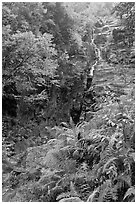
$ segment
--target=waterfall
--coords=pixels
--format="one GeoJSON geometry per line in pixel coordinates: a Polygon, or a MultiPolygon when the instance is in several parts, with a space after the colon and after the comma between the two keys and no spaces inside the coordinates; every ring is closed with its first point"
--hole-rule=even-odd
{"type": "Polygon", "coordinates": [[[97,48],[96,44],[94,42],[94,38],[92,38],[91,41],[90,45],[93,45],[95,49],[95,51],[97,58],[95,62],[92,66],[90,70],[89,76],[93,77],[93,74],[95,67],[100,60],[102,59],[101,56],[101,52],[99,48],[97,48]]]}

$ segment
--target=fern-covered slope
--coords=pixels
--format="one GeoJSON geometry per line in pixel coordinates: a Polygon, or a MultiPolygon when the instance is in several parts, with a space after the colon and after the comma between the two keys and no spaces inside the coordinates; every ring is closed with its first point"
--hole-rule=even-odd
{"type": "MultiPolygon", "coordinates": [[[[107,34],[112,39],[106,40],[106,33],[109,29],[105,29],[104,21],[112,32],[116,26],[121,29],[121,25],[118,25],[119,20],[115,22],[113,18],[111,22],[106,22],[109,19],[101,18],[105,21],[97,20],[94,15],[95,22],[91,22],[94,28],[97,27],[96,33],[100,36],[96,41],[92,38],[94,45],[100,52],[100,57],[96,56],[97,59],[89,64],[90,60],[88,55],[85,62],[82,57],[78,59],[76,49],[73,55],[69,57],[76,56],[71,62],[80,64],[75,71],[73,64],[67,64],[68,54],[62,55],[62,50],[65,46],[60,43],[61,35],[70,34],[64,24],[60,24],[56,18],[59,11],[63,12],[62,8],[60,4],[50,3],[46,5],[49,13],[39,5],[36,11],[44,11],[48,17],[52,17],[56,24],[55,28],[61,29],[53,31],[54,21],[47,21],[47,27],[42,26],[41,29],[50,29],[50,32],[57,37],[55,41],[56,47],[60,55],[58,55],[60,64],[65,61],[65,64],[58,66],[58,73],[60,76],[60,81],[56,81],[56,77],[51,87],[53,92],[49,94],[46,99],[48,106],[46,110],[41,108],[39,111],[39,105],[44,105],[38,101],[33,108],[37,107],[37,112],[41,117],[35,116],[35,120],[25,121],[20,120],[11,131],[7,131],[9,123],[15,123],[6,116],[7,126],[4,123],[3,142],[3,178],[2,182],[3,186],[3,201],[6,202],[135,202],[135,102],[134,83],[135,79],[134,66],[135,61],[134,56],[134,44],[127,42],[124,48],[120,48],[119,42],[114,42],[114,37],[111,33],[107,34]],[[71,106],[72,101],[75,101],[76,107],[79,107],[79,100],[74,100],[79,92],[78,97],[84,104],[80,113],[79,123],[75,124],[72,118],[68,122],[68,111],[71,106]],[[87,79],[85,67],[90,69],[95,63],[92,83],[89,89],[85,90],[86,79],[87,79]],[[82,71],[85,78],[77,81],[82,71]],[[58,124],[53,127],[54,122],[58,117],[58,124]],[[107,42],[108,56],[104,47],[107,42]],[[99,35],[103,28],[103,38],[99,35]],[[66,115],[65,120],[60,124],[64,117],[64,111],[66,115]],[[51,100],[47,101],[50,94],[52,95],[51,100]],[[69,101],[65,101],[68,96],[71,97],[69,101]],[[68,93],[67,85],[71,91],[68,93]],[[128,52],[131,54],[127,58],[128,52]],[[113,22],[113,27],[110,26],[113,22]],[[78,77],[75,73],[78,72],[78,77]],[[56,12],[53,12],[54,8],[56,12]]],[[[75,19],[80,27],[79,32],[83,38],[83,23],[81,20],[81,4],[79,8],[76,3],[76,11],[71,13],[72,7],[68,8],[71,15],[76,15],[75,19]]],[[[106,11],[102,15],[109,15],[109,4],[102,3],[102,8],[106,7],[106,11]]],[[[72,52],[71,48],[76,46],[73,40],[72,47],[68,44],[67,51],[72,52]]],[[[7,7],[4,7],[4,15],[9,15],[7,7]]],[[[85,5],[89,14],[91,8],[87,3],[85,5]]],[[[101,15],[97,5],[94,5],[97,10],[97,14],[101,15]]],[[[67,16],[63,18],[69,23],[67,16]]],[[[16,29],[15,23],[12,30],[16,29]]],[[[29,17],[34,20],[33,15],[29,17]]],[[[91,31],[87,28],[87,33],[91,31]]],[[[26,9],[25,4],[22,8],[26,9]]],[[[45,18],[40,15],[39,18],[45,18]]],[[[31,3],[29,8],[31,11],[31,3]]],[[[122,12],[126,12],[123,8],[122,12]]],[[[40,76],[39,80],[43,79],[40,76]]],[[[34,32],[37,31],[35,27],[34,32]]],[[[27,91],[29,100],[29,95],[27,91]]]]}

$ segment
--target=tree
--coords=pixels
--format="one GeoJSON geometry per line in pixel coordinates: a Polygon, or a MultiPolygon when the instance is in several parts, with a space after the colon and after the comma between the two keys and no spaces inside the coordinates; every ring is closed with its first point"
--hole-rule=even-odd
{"type": "MultiPolygon", "coordinates": [[[[28,16],[30,15],[28,8],[33,10],[35,5],[38,10],[40,5],[36,4],[32,5],[31,3],[27,5],[28,4],[22,3],[5,3],[3,6],[3,39],[2,45],[3,75],[3,96],[9,94],[7,91],[10,86],[14,84],[14,93],[16,89],[15,97],[23,97],[23,100],[28,99],[34,100],[40,98],[34,95],[39,93],[43,91],[38,88],[43,85],[43,89],[46,89],[46,82],[49,78],[53,78],[55,71],[57,67],[57,61],[56,59],[57,53],[55,49],[55,45],[53,43],[53,38],[52,34],[46,33],[42,35],[37,35],[35,31],[36,31],[35,27],[37,23],[34,24],[34,18],[30,19],[28,16]],[[29,29],[21,27],[24,25],[23,23],[27,24],[29,29]],[[33,24],[35,25],[32,27],[33,24]]],[[[43,99],[47,98],[47,93],[44,92],[43,99]]],[[[13,95],[12,91],[9,95],[13,95]]],[[[39,13],[39,9],[37,12],[39,13]]]]}
{"type": "Polygon", "coordinates": [[[124,28],[123,27],[125,37],[124,37],[127,41],[129,46],[132,46],[134,41],[135,41],[135,3],[133,2],[122,2],[120,3],[119,3],[114,7],[113,12],[114,13],[120,18],[120,22],[121,24],[124,28]]]}

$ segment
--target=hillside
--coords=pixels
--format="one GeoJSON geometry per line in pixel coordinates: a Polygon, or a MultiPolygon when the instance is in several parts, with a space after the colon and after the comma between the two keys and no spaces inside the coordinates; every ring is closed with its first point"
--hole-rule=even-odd
{"type": "Polygon", "coordinates": [[[58,2],[4,2],[2,8],[2,64],[3,68],[2,77],[2,167],[2,196],[3,202],[135,202],[135,24],[135,2],[114,3],[100,2],[96,3],[58,2]]]}

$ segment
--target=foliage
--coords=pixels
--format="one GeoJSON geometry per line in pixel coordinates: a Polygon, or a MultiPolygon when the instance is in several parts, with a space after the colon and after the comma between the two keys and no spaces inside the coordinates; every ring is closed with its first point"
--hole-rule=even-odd
{"type": "MultiPolygon", "coordinates": [[[[37,178],[35,174],[36,169],[40,169],[40,176],[37,182],[41,184],[40,186],[33,181],[33,185],[29,187],[28,178],[27,176],[27,184],[26,189],[31,188],[31,190],[36,197],[26,198],[28,201],[32,200],[55,201],[57,197],[53,197],[52,191],[56,196],[64,192],[65,199],[68,193],[70,198],[77,194],[78,197],[85,200],[85,195],[88,200],[94,199],[100,201],[121,201],[127,197],[126,191],[134,185],[134,151],[131,139],[135,136],[132,127],[127,134],[126,124],[127,124],[133,127],[132,121],[120,112],[122,107],[118,105],[118,114],[117,110],[114,116],[112,111],[111,115],[107,108],[104,108],[96,114],[95,118],[86,123],[84,123],[75,128],[74,133],[71,129],[65,128],[56,129],[55,139],[49,140],[48,143],[43,146],[28,149],[27,158],[25,159],[26,163],[26,172],[32,180],[37,178]],[[78,185],[85,181],[89,187],[88,194],[86,189],[82,184],[84,191],[80,196],[81,189],[78,185]],[[45,197],[45,190],[46,186],[51,186],[48,195],[48,197],[45,197]],[[103,114],[108,112],[109,120],[106,115],[105,118],[100,121],[96,118],[102,118],[103,114]],[[78,140],[75,136],[80,132],[82,135],[82,139],[78,140]],[[97,192],[92,194],[92,198],[89,197],[91,190],[97,192]],[[70,187],[72,181],[73,183],[73,194],[70,187]],[[94,120],[99,123],[93,126],[94,120]],[[44,191],[41,190],[42,186],[44,187],[44,191]],[[35,186],[37,186],[37,190],[35,192],[35,186]],[[113,123],[117,124],[116,127],[113,123]],[[109,126],[106,128],[106,124],[109,126]],[[128,139],[130,134],[130,140],[128,139]],[[92,184],[95,187],[91,187],[92,184]],[[37,194],[39,190],[40,194],[37,194]],[[93,196],[97,196],[95,199],[93,196]],[[96,195],[98,191],[98,196],[96,195]]],[[[108,109],[114,110],[114,106],[112,104],[108,109]]],[[[14,165],[14,170],[10,171],[17,171],[14,165]]],[[[21,182],[19,178],[22,178],[18,176],[17,179],[21,182]]],[[[30,194],[27,189],[27,195],[30,194]]],[[[15,189],[17,189],[17,183],[16,185],[15,189]]],[[[24,196],[25,192],[22,192],[24,196]]]]}
{"type": "Polygon", "coordinates": [[[124,3],[73,3],[54,3],[50,2],[20,3],[3,3],[3,122],[2,126],[3,130],[2,152],[3,156],[3,202],[131,202],[135,201],[135,121],[134,64],[134,43],[129,43],[129,24],[125,24],[125,19],[129,22],[134,20],[134,3],[124,3]],[[85,88],[88,70],[95,66],[91,87],[87,90],[85,88]],[[123,25],[126,38],[128,42],[124,44],[123,38],[117,39],[120,35],[119,29],[116,34],[113,30],[117,27],[121,30],[123,25]],[[76,125],[70,114],[76,110],[79,114],[79,121],[76,125]],[[111,14],[112,7],[117,14],[122,16],[121,20],[111,14]],[[94,43],[90,45],[92,35],[94,43]]]}
{"type": "Polygon", "coordinates": [[[122,23],[125,27],[126,32],[127,30],[127,36],[128,34],[130,37],[131,33],[133,36],[132,36],[134,40],[135,26],[135,3],[133,2],[122,2],[124,3],[120,2],[122,3],[117,4],[114,9],[114,11],[118,17],[119,15],[122,20],[122,23]]]}

